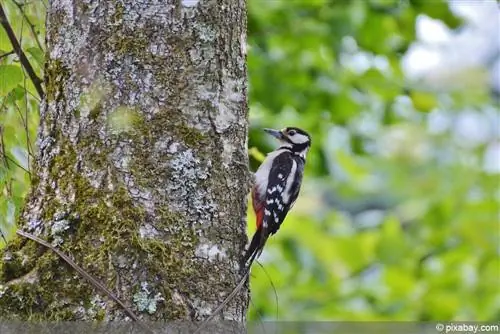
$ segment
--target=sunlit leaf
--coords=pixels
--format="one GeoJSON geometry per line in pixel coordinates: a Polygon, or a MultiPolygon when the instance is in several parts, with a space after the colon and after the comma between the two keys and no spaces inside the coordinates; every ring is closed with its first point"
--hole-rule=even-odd
{"type": "Polygon", "coordinates": [[[12,46],[5,31],[3,27],[0,27],[0,54],[7,53],[5,52],[9,52],[12,50],[12,46]]]}
{"type": "Polygon", "coordinates": [[[19,66],[15,65],[0,65],[0,94],[5,95],[7,94],[19,84],[23,81],[23,74],[22,70],[19,66]]]}

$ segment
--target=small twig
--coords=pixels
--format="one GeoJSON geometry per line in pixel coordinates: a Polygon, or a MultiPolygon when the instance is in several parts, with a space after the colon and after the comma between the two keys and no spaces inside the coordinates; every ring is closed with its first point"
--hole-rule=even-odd
{"type": "MultiPolygon", "coordinates": [[[[34,152],[29,136],[29,131],[27,121],[28,117],[27,113],[28,105],[26,100],[25,103],[25,112],[24,116],[20,108],[17,103],[18,102],[14,102],[14,106],[15,106],[18,112],[22,122],[27,138],[27,145],[28,155],[34,157],[33,152],[34,152]]],[[[25,93],[25,99],[27,99],[27,95],[25,93]]],[[[29,161],[28,164],[29,166],[29,161]]]]}
{"type": "MultiPolygon", "coordinates": [[[[18,167],[20,168],[27,173],[31,178],[31,174],[30,171],[25,168],[19,164],[16,160],[8,156],[5,152],[6,151],[2,149],[2,153],[4,158],[5,159],[10,161],[18,167]]],[[[6,164],[7,166],[9,165],[7,164],[6,164]]]]}
{"type": "Polygon", "coordinates": [[[0,152],[3,158],[4,158],[4,162],[7,169],[11,168],[10,167],[8,162],[7,155],[5,151],[5,146],[3,136],[3,128],[0,124],[0,152]]]}
{"type": "Polygon", "coordinates": [[[27,90],[27,94],[31,96],[33,98],[39,103],[41,103],[41,101],[40,97],[33,94],[32,92],[28,91],[27,90]]]}
{"type": "Polygon", "coordinates": [[[36,31],[35,26],[27,16],[23,8],[24,4],[21,4],[14,0],[11,0],[18,8],[21,13],[28,24],[30,28],[32,34],[38,46],[42,51],[44,50],[38,37],[38,33],[36,31]]]}
{"type": "Polygon", "coordinates": [[[276,308],[276,320],[274,321],[278,321],[279,315],[279,300],[276,288],[270,276],[267,271],[262,264],[258,261],[255,262],[261,267],[261,268],[264,272],[270,282],[275,296],[276,308]]]}
{"type": "Polygon", "coordinates": [[[0,3],[0,22],[6,32],[15,52],[19,58],[22,65],[26,70],[38,93],[41,99],[44,97],[44,91],[42,87],[42,81],[36,74],[32,66],[23,51],[17,39],[2,7],[0,3]]]}
{"type": "MultiPolygon", "coordinates": [[[[23,119],[22,113],[19,107],[15,101],[14,103],[18,110],[22,120],[25,127],[25,132],[27,140],[27,152],[28,150],[27,159],[27,167],[29,171],[30,169],[30,154],[31,154],[29,138],[29,134],[27,122],[28,116],[28,111],[27,96],[26,91],[27,93],[26,82],[26,76],[25,69],[23,69],[23,89],[25,93],[24,95],[25,107],[25,116],[23,119]]],[[[24,21],[22,21],[21,24],[21,31],[19,39],[19,44],[22,45],[23,32],[24,26],[24,21]]],[[[32,181],[31,174],[31,173],[27,174],[29,175],[30,182],[32,181]]],[[[24,11],[21,10],[23,14],[24,16],[24,11]]]]}
{"type": "Polygon", "coordinates": [[[7,96],[3,97],[2,101],[2,105],[0,107],[0,112],[4,111],[4,109],[7,103],[7,101],[10,96],[12,92],[12,91],[8,93],[7,96]]]}
{"type": "Polygon", "coordinates": [[[1,55],[0,54],[0,59],[6,57],[15,53],[13,49],[12,51],[5,53],[1,55]]]}
{"type": "Polygon", "coordinates": [[[142,327],[150,333],[154,333],[154,331],[145,324],[141,322],[139,318],[119,299],[108,289],[101,283],[76,264],[73,260],[46,241],[30,233],[21,230],[17,230],[17,234],[21,236],[29,239],[38,243],[51,250],[55,253],[60,257],[82,276],[93,285],[104,293],[119,305],[120,305],[127,315],[135,321],[142,327]]]}

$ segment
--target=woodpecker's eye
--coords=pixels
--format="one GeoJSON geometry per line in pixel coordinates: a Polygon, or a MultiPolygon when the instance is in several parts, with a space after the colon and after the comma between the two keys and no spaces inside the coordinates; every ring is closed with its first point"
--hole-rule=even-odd
{"type": "Polygon", "coordinates": [[[288,133],[291,137],[292,136],[296,134],[296,131],[294,130],[289,130],[288,133]]]}

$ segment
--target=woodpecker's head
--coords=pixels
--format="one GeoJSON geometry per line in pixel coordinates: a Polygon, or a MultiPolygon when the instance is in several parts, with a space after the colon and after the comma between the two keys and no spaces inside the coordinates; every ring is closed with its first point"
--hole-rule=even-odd
{"type": "Polygon", "coordinates": [[[281,130],[264,129],[264,131],[273,136],[279,140],[282,148],[286,148],[291,150],[291,151],[304,157],[306,154],[311,144],[311,139],[309,134],[303,130],[295,127],[288,127],[281,130]]]}

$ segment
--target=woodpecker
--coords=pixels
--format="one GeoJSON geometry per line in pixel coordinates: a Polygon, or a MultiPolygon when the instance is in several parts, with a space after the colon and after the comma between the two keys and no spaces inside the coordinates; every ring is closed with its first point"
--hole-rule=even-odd
{"type": "Polygon", "coordinates": [[[262,252],[267,239],[278,231],[287,214],[294,204],[298,196],[300,190],[307,153],[311,144],[311,139],[308,133],[296,127],[288,127],[281,130],[264,129],[264,131],[278,139],[281,144],[279,148],[268,154],[266,158],[255,173],[255,183],[252,190],[253,207],[256,217],[256,231],[244,256],[240,268],[248,270],[253,262],[262,252]]]}
{"type": "Polygon", "coordinates": [[[212,320],[234,297],[244,284],[249,274],[252,263],[261,253],[269,236],[275,234],[279,229],[289,211],[293,206],[298,196],[300,190],[307,153],[311,144],[311,140],[308,133],[296,127],[289,127],[281,130],[263,129],[269,134],[278,139],[281,143],[280,147],[268,155],[255,174],[255,183],[252,189],[253,208],[255,212],[257,229],[252,238],[250,245],[246,251],[240,266],[242,276],[238,284],[224,300],[212,313],[192,334],[198,334],[206,323],[212,320]]]}

